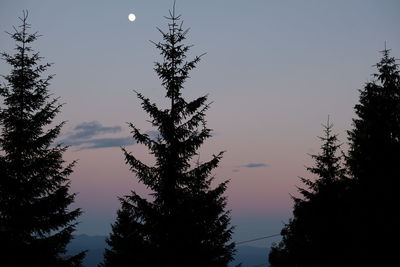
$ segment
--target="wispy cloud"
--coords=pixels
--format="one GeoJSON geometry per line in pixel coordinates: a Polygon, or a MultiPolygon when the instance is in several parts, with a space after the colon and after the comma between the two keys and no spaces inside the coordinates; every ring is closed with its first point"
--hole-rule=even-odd
{"type": "Polygon", "coordinates": [[[157,141],[160,139],[162,139],[162,137],[161,137],[159,132],[154,130],[150,130],[145,132],[152,140],[157,141]]]}
{"type": "Polygon", "coordinates": [[[240,169],[243,168],[260,168],[267,167],[271,166],[269,164],[261,163],[247,163],[247,164],[234,167],[236,168],[231,171],[234,172],[240,172],[240,169]]]}
{"type": "Polygon", "coordinates": [[[69,134],[69,139],[73,140],[78,139],[88,139],[101,134],[112,133],[116,133],[121,131],[122,130],[120,126],[116,126],[108,127],[102,125],[97,121],[92,121],[90,122],[84,122],[74,127],[73,131],[75,132],[70,135],[69,134]]]}
{"type": "Polygon", "coordinates": [[[96,121],[92,121],[90,122],[84,122],[75,126],[71,132],[67,133],[65,138],[59,142],[63,144],[69,146],[78,147],[78,150],[104,148],[126,146],[133,145],[136,143],[132,137],[97,137],[106,134],[114,134],[122,131],[122,128],[119,126],[103,126],[100,122],[96,121]],[[96,136],[97,138],[92,138],[96,136]]]}
{"type": "Polygon", "coordinates": [[[268,164],[260,163],[250,163],[243,165],[240,167],[251,168],[257,168],[262,167],[266,167],[270,166],[268,164]]]}
{"type": "Polygon", "coordinates": [[[72,146],[76,146],[80,147],[80,150],[85,149],[107,148],[112,147],[128,146],[136,143],[132,137],[122,137],[118,138],[100,138],[81,140],[73,140],[67,141],[69,140],[63,140],[65,145],[72,146]]]}

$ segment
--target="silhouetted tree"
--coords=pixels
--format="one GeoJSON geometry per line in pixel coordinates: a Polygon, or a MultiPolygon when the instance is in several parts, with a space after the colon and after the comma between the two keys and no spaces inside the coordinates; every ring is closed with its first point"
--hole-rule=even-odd
{"type": "Polygon", "coordinates": [[[200,56],[186,62],[186,55],[191,46],[183,44],[188,30],[182,29],[182,23],[178,24],[180,16],[175,15],[175,7],[168,18],[169,32],[160,31],[164,39],[164,43],[154,43],[165,60],[161,63],[155,63],[155,70],[166,90],[166,96],[170,102],[169,109],[162,109],[138,92],[137,97],[142,101],[142,107],[152,117],[151,124],[158,129],[159,137],[154,138],[142,133],[131,123],[133,135],[137,142],[146,145],[157,160],[154,166],[147,166],[130,153],[123,149],[127,163],[140,181],[153,191],[151,200],[145,199],[134,192],[130,195],[120,199],[122,205],[108,241],[109,249],[105,250],[103,266],[168,266],[172,267],[187,266],[226,266],[232,259],[234,251],[234,243],[230,243],[232,231],[229,213],[226,209],[226,200],[223,194],[226,190],[227,182],[220,183],[213,189],[211,183],[213,179],[211,172],[218,164],[222,156],[222,152],[216,155],[208,162],[193,164],[193,157],[197,155],[197,150],[210,135],[211,130],[206,127],[205,112],[209,107],[206,95],[189,102],[182,97],[181,91],[189,73],[199,61],[200,56]]]}
{"type": "Polygon", "coordinates": [[[400,176],[400,79],[399,68],[394,58],[389,55],[390,50],[384,48],[382,60],[376,65],[378,73],[373,74],[373,80],[365,85],[364,89],[360,91],[360,97],[359,102],[355,107],[357,118],[353,119],[353,128],[349,133],[350,147],[348,161],[348,165],[354,180],[352,196],[353,217],[351,221],[352,233],[349,243],[351,244],[353,266],[366,266],[372,264],[376,266],[389,266],[392,261],[397,259],[397,246],[388,245],[398,242],[400,219],[398,212],[400,202],[398,192],[400,176]]]}
{"type": "Polygon", "coordinates": [[[328,119],[327,125],[324,125],[324,136],[320,138],[323,143],[321,147],[321,153],[316,155],[310,155],[315,161],[314,167],[308,167],[307,170],[317,177],[314,179],[300,178],[306,188],[299,188],[300,197],[293,197],[294,203],[293,218],[286,224],[281,233],[283,238],[279,244],[272,247],[269,257],[270,264],[275,267],[288,266],[343,266],[342,259],[337,255],[343,241],[342,233],[346,223],[345,219],[346,211],[344,203],[347,181],[346,172],[342,165],[342,156],[337,155],[340,146],[336,135],[332,134],[332,124],[330,124],[328,119]]]}
{"type": "Polygon", "coordinates": [[[16,41],[16,52],[13,56],[2,52],[3,59],[13,68],[8,76],[4,76],[6,83],[0,87],[0,94],[3,98],[4,104],[0,111],[1,136],[0,141],[0,266],[80,266],[84,253],[73,256],[65,256],[65,248],[71,239],[75,226],[74,220],[81,214],[80,209],[69,210],[68,206],[74,201],[74,194],[68,194],[69,182],[68,177],[72,171],[74,163],[64,166],[63,153],[67,148],[59,145],[53,146],[54,139],[59,135],[63,123],[51,127],[50,125],[62,106],[57,103],[57,99],[51,99],[47,88],[52,76],[41,78],[42,74],[51,64],[39,64],[41,58],[38,53],[34,53],[29,45],[37,39],[38,35],[28,33],[30,26],[27,22],[28,12],[23,12],[22,25],[18,28],[14,28],[15,32],[9,35],[16,41]]]}

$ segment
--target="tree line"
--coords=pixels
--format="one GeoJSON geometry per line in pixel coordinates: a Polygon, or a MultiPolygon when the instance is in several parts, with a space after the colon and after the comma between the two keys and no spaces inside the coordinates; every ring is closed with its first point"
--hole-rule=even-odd
{"type": "MultiPolygon", "coordinates": [[[[228,181],[212,185],[214,171],[224,153],[218,152],[205,162],[194,161],[199,148],[211,135],[211,129],[207,128],[205,117],[210,104],[207,95],[188,101],[182,95],[185,82],[202,57],[186,58],[191,46],[184,43],[187,33],[173,7],[167,18],[167,31],[160,30],[162,41],[153,43],[160,53],[163,61],[155,63],[155,71],[165,89],[165,98],[169,100],[168,108],[161,108],[139,92],[135,92],[143,108],[149,115],[151,124],[160,134],[155,138],[144,133],[133,124],[129,124],[133,139],[147,147],[156,160],[153,166],[147,165],[126,149],[122,148],[126,163],[137,179],[151,190],[151,200],[132,190],[130,194],[119,198],[121,205],[109,236],[101,267],[122,266],[226,266],[234,259],[235,243],[231,240],[233,231],[225,195],[228,181]]],[[[282,241],[272,247],[269,257],[271,266],[361,266],[386,265],[395,258],[395,245],[399,224],[397,188],[400,170],[400,77],[398,64],[385,47],[381,61],[376,65],[378,71],[360,92],[360,101],[355,107],[356,117],[353,121],[353,127],[348,133],[349,151],[344,153],[329,120],[324,127],[320,154],[312,155],[315,165],[306,169],[313,175],[309,178],[300,178],[304,186],[299,189],[300,197],[294,197],[293,218],[281,229],[282,241]]],[[[65,122],[52,126],[55,118],[62,108],[58,98],[53,98],[48,89],[53,76],[45,74],[51,64],[41,63],[42,58],[30,45],[40,36],[29,31],[28,12],[24,12],[19,27],[9,34],[15,42],[15,54],[2,53],[2,59],[12,67],[0,89],[3,104],[0,108],[0,266],[81,266],[86,251],[73,255],[68,254],[66,247],[73,237],[81,209],[70,209],[76,195],[70,192],[70,175],[76,162],[65,162],[62,157],[67,147],[55,142],[65,122]]]]}
{"type": "Polygon", "coordinates": [[[353,120],[352,129],[347,132],[349,148],[347,154],[340,151],[340,145],[336,135],[332,133],[332,124],[328,121],[324,128],[320,154],[310,156],[315,160],[314,166],[306,169],[315,176],[311,178],[300,178],[303,185],[299,190],[301,197],[294,197],[293,217],[282,229],[282,242],[273,246],[269,256],[270,265],[275,267],[282,266],[389,266],[398,261],[396,253],[398,247],[396,239],[399,235],[400,217],[398,212],[400,203],[397,191],[400,179],[400,79],[399,68],[395,58],[390,56],[390,50],[384,47],[381,60],[375,65],[376,69],[372,81],[366,83],[360,91],[359,103],[354,106],[356,116],[353,120]]]}

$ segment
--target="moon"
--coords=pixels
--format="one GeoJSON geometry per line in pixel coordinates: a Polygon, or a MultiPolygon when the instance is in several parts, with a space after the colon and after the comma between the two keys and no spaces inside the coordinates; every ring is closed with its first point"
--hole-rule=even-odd
{"type": "Polygon", "coordinates": [[[136,18],[135,14],[131,13],[128,15],[129,22],[130,21],[132,22],[136,20],[136,18]]]}

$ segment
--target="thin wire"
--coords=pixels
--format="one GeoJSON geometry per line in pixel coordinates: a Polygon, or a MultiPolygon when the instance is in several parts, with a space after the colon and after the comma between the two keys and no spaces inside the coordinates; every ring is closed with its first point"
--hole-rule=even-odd
{"type": "Polygon", "coordinates": [[[267,236],[253,239],[249,240],[242,241],[234,243],[237,244],[235,245],[246,243],[252,242],[265,239],[274,237],[282,235],[280,234],[275,234],[273,235],[267,236]]]}

